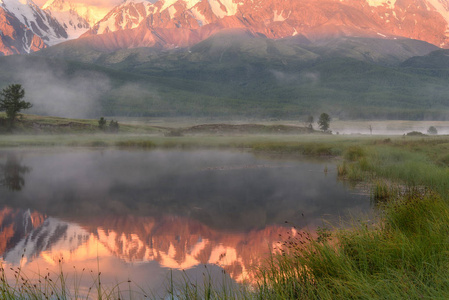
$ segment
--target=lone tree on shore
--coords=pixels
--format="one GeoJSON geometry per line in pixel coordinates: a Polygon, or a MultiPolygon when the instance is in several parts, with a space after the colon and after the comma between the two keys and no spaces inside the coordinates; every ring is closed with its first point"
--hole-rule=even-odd
{"type": "Polygon", "coordinates": [[[32,104],[23,100],[25,93],[24,89],[22,88],[21,84],[12,84],[5,88],[4,88],[0,94],[0,111],[6,111],[7,120],[9,121],[9,126],[13,127],[15,119],[21,110],[32,108],[32,104]]]}
{"type": "Polygon", "coordinates": [[[427,131],[428,134],[433,135],[437,135],[438,133],[437,129],[435,128],[437,127],[431,126],[430,126],[427,131]]]}
{"type": "Polygon", "coordinates": [[[322,113],[319,118],[318,122],[319,128],[325,132],[326,131],[329,129],[330,125],[331,118],[330,117],[327,113],[322,113]]]}
{"type": "Polygon", "coordinates": [[[98,122],[99,126],[99,127],[101,130],[105,130],[106,128],[106,124],[107,122],[105,118],[103,117],[101,117],[98,122]]]}

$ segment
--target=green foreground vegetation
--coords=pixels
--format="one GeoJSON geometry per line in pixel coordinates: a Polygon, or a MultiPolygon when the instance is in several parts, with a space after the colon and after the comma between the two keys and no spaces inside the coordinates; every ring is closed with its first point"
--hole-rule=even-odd
{"type": "MultiPolygon", "coordinates": [[[[166,299],[404,299],[448,299],[449,293],[449,136],[360,136],[313,134],[272,134],[269,130],[256,135],[246,132],[221,136],[209,131],[199,133],[183,132],[177,137],[172,128],[120,124],[120,131],[129,134],[111,134],[99,133],[95,126],[96,120],[81,121],[51,118],[44,121],[54,125],[70,122],[84,124],[89,130],[67,135],[55,129],[54,134],[31,135],[33,128],[23,126],[23,134],[17,135],[6,134],[1,136],[0,147],[47,147],[51,146],[72,147],[125,147],[131,149],[170,148],[233,148],[266,153],[284,153],[290,155],[327,156],[339,159],[338,174],[340,179],[350,183],[366,182],[370,185],[373,204],[379,213],[379,217],[374,221],[356,221],[343,229],[319,230],[317,238],[305,232],[286,238],[280,253],[274,253],[265,265],[257,269],[259,281],[253,286],[237,287],[226,280],[217,285],[206,278],[203,283],[191,282],[187,277],[181,282],[168,281],[166,299]]],[[[16,270],[16,281],[8,281],[5,276],[0,276],[0,293],[2,299],[85,299],[76,292],[78,286],[68,286],[64,273],[58,274],[51,282],[46,276],[37,287],[16,270]]],[[[101,285],[99,275],[93,277],[93,292],[88,297],[102,299],[114,299],[123,298],[123,291],[119,286],[109,287],[101,285]]],[[[150,291],[143,291],[136,287],[130,295],[132,299],[155,298],[150,291]]],[[[20,123],[31,121],[40,124],[35,116],[28,116],[20,123]]]]}

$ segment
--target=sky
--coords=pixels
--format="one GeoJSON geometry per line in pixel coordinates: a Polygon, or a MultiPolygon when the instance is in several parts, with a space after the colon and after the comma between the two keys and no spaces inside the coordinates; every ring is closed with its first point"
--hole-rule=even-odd
{"type": "MultiPolygon", "coordinates": [[[[124,1],[122,0],[72,0],[73,2],[80,3],[85,3],[86,5],[98,7],[106,7],[111,9],[122,2],[124,1]]],[[[42,7],[48,0],[33,0],[38,6],[42,7]]]]}

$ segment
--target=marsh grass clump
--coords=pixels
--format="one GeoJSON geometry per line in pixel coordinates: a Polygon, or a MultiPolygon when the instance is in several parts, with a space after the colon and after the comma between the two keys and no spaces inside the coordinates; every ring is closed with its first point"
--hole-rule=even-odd
{"type": "Polygon", "coordinates": [[[348,167],[347,172],[346,179],[352,182],[359,182],[365,180],[367,176],[368,175],[364,172],[363,171],[358,164],[349,164],[348,167]]]}
{"type": "Polygon", "coordinates": [[[344,162],[338,165],[337,168],[337,174],[338,178],[342,180],[346,180],[350,182],[357,182],[362,181],[368,178],[369,174],[362,169],[358,163],[347,163],[345,160],[344,162]]]}
{"type": "Polygon", "coordinates": [[[449,262],[447,237],[449,233],[449,207],[437,194],[429,192],[418,194],[406,194],[396,201],[385,204],[385,212],[381,220],[375,224],[364,222],[355,223],[351,228],[337,230],[330,241],[287,239],[290,241],[279,254],[273,255],[268,265],[260,271],[261,278],[258,292],[262,299],[394,299],[445,298],[449,297],[449,262]]]}
{"type": "Polygon", "coordinates": [[[347,174],[348,170],[347,169],[347,163],[345,161],[341,164],[337,165],[337,176],[340,178],[344,178],[347,174]]]}
{"type": "Polygon", "coordinates": [[[358,146],[350,146],[349,148],[345,150],[344,154],[344,158],[349,161],[356,161],[360,159],[365,156],[365,151],[362,147],[358,146]]]}
{"type": "Polygon", "coordinates": [[[389,183],[384,180],[376,180],[371,188],[370,196],[371,200],[375,205],[384,204],[389,201],[395,199],[399,196],[400,192],[399,188],[389,183]]]}

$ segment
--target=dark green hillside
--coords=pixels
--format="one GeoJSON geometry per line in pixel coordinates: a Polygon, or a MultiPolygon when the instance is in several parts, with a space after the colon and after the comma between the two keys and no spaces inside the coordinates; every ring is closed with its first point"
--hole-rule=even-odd
{"type": "Polygon", "coordinates": [[[85,44],[78,47],[76,41],[51,47],[32,56],[5,57],[0,59],[0,86],[5,86],[13,81],[23,83],[28,95],[36,99],[33,113],[71,117],[124,116],[210,116],[231,117],[298,118],[310,114],[317,115],[325,110],[335,118],[414,119],[449,119],[449,88],[447,81],[449,72],[443,68],[423,68],[422,64],[432,65],[432,60],[440,51],[430,53],[436,47],[423,42],[411,40],[389,40],[344,38],[312,43],[300,37],[280,40],[248,37],[243,34],[237,35],[222,34],[210,38],[188,49],[160,50],[149,48],[122,50],[112,53],[103,53],[85,44]],[[409,62],[420,61],[419,67],[415,67],[409,62]],[[78,58],[85,62],[75,62],[78,58]]]}
{"type": "Polygon", "coordinates": [[[359,60],[385,65],[397,65],[409,58],[416,56],[422,56],[439,49],[434,45],[422,41],[407,39],[390,40],[386,39],[343,37],[312,42],[302,36],[298,36],[277,40],[272,40],[261,37],[254,37],[246,33],[235,33],[223,32],[215,35],[187,49],[162,50],[154,48],[123,49],[110,53],[105,53],[89,39],[72,40],[40,51],[37,55],[55,58],[69,59],[89,63],[93,63],[122,69],[131,68],[148,62],[153,63],[155,68],[165,68],[172,63],[180,59],[191,62],[218,61],[223,61],[226,57],[231,58],[239,57],[251,60],[259,58],[272,62],[276,61],[285,63],[287,59],[304,62],[339,57],[353,58],[359,60]]]}
{"type": "Polygon", "coordinates": [[[434,51],[424,56],[416,56],[406,60],[400,65],[403,67],[416,68],[433,69],[437,70],[444,69],[449,69],[449,50],[440,50],[434,51]]]}

